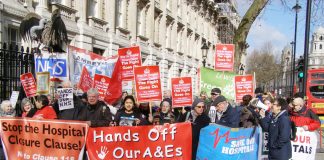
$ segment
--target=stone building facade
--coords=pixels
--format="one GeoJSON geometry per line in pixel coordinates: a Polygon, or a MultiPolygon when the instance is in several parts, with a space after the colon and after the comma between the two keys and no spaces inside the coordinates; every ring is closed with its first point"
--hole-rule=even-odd
{"type": "Polygon", "coordinates": [[[322,27],[320,27],[316,29],[312,36],[311,46],[311,50],[309,54],[308,68],[311,69],[317,69],[321,68],[324,69],[324,28],[322,27]]]}
{"type": "Polygon", "coordinates": [[[198,81],[197,70],[202,64],[202,54],[201,47],[205,42],[209,46],[206,67],[213,68],[214,64],[215,43],[231,43],[233,34],[239,23],[240,19],[236,11],[234,0],[9,0],[2,0],[0,3],[0,40],[1,44],[5,42],[26,46],[31,45],[22,42],[18,32],[20,22],[25,15],[30,12],[35,12],[43,17],[49,18],[53,10],[57,8],[61,9],[62,16],[67,28],[70,45],[86,49],[105,56],[117,54],[118,48],[128,47],[134,45],[139,45],[141,49],[143,65],[159,65],[161,73],[162,85],[164,89],[170,88],[170,78],[181,76],[189,76],[193,77],[194,91],[198,89],[196,83],[198,81]]]}

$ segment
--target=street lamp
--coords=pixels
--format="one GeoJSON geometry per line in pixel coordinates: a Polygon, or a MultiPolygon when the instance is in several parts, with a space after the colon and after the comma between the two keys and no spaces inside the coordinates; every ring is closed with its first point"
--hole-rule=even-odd
{"type": "Polygon", "coordinates": [[[202,57],[203,59],[202,64],[203,62],[203,67],[205,67],[206,63],[207,55],[209,48],[206,43],[205,41],[203,45],[201,48],[202,52],[202,57]]]}
{"type": "Polygon", "coordinates": [[[292,81],[293,82],[292,85],[292,94],[293,92],[293,91],[295,83],[295,65],[296,49],[296,45],[297,41],[296,43],[297,26],[298,17],[298,13],[301,9],[301,7],[298,2],[298,0],[296,0],[296,5],[292,8],[295,12],[295,24],[294,39],[293,57],[292,60],[293,69],[292,72],[293,72],[292,81]]]}
{"type": "Polygon", "coordinates": [[[291,50],[291,57],[290,68],[291,66],[290,73],[290,94],[291,98],[293,95],[293,91],[294,85],[293,85],[294,83],[293,79],[294,75],[294,64],[293,66],[294,61],[293,63],[294,57],[294,53],[293,55],[294,51],[294,46],[295,42],[293,41],[291,42],[290,43],[292,47],[291,50]]]}

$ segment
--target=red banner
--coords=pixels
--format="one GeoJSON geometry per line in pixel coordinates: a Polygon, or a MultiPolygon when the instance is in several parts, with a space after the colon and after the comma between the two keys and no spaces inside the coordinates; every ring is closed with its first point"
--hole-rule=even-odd
{"type": "Polygon", "coordinates": [[[86,67],[84,66],[82,69],[81,78],[80,76],[79,86],[78,86],[83,92],[87,92],[93,85],[93,81],[86,67]]]}
{"type": "Polygon", "coordinates": [[[99,98],[100,100],[104,100],[110,81],[110,78],[109,77],[97,74],[95,74],[94,77],[94,85],[93,87],[98,89],[99,94],[99,98]]]}
{"type": "Polygon", "coordinates": [[[235,48],[234,44],[216,44],[216,48],[215,63],[215,70],[220,71],[233,71],[234,65],[234,54],[235,48]]]}
{"type": "Polygon", "coordinates": [[[240,76],[235,76],[235,86],[236,98],[236,102],[241,102],[244,95],[249,95],[253,96],[254,87],[253,82],[253,75],[244,75],[240,76]]]}
{"type": "Polygon", "coordinates": [[[90,159],[112,160],[115,159],[139,159],[143,160],[148,159],[166,159],[191,160],[192,141],[191,124],[189,123],[178,123],[176,124],[169,124],[162,126],[159,125],[155,126],[123,127],[113,127],[91,128],[90,127],[87,139],[87,149],[90,159]]]}
{"type": "Polygon", "coordinates": [[[142,67],[135,66],[134,69],[135,83],[136,89],[135,93],[136,93],[137,102],[143,102],[158,101],[162,101],[161,84],[159,66],[140,66],[142,67]]]}
{"type": "Polygon", "coordinates": [[[3,144],[4,151],[6,154],[6,159],[19,160],[28,159],[43,160],[47,159],[56,160],[73,160],[82,159],[83,154],[84,150],[88,127],[86,123],[79,122],[75,121],[49,120],[36,120],[30,119],[8,118],[0,118],[1,126],[1,137],[3,144]]]}
{"type": "Polygon", "coordinates": [[[192,85],[192,81],[191,77],[181,77],[179,78],[173,78],[171,79],[172,91],[172,107],[176,107],[191,106],[192,104],[192,85]]]}
{"type": "Polygon", "coordinates": [[[20,77],[21,82],[24,89],[25,93],[27,97],[32,97],[36,96],[37,88],[37,86],[34,78],[32,74],[33,73],[25,73],[27,74],[22,74],[20,77]]]}
{"type": "Polygon", "coordinates": [[[133,80],[134,76],[133,66],[141,66],[141,54],[139,46],[135,46],[135,47],[126,48],[122,48],[118,49],[118,54],[121,61],[122,67],[122,79],[125,80],[133,80]]]}

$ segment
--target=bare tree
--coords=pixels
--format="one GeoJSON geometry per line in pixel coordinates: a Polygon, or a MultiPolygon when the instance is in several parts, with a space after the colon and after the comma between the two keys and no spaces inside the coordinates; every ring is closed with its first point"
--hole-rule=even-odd
{"type": "Polygon", "coordinates": [[[282,65],[280,61],[279,63],[274,53],[274,49],[271,43],[269,42],[268,42],[263,45],[260,50],[254,50],[247,58],[247,72],[250,74],[256,73],[256,78],[257,84],[265,84],[276,77],[281,74],[281,71],[282,65]]]}

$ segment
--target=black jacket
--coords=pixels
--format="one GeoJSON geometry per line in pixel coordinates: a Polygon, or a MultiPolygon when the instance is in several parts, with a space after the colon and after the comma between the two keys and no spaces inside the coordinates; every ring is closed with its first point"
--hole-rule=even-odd
{"type": "Polygon", "coordinates": [[[268,142],[269,154],[268,156],[269,160],[287,160],[291,158],[292,156],[292,150],[290,138],[291,130],[291,124],[287,111],[282,111],[275,117],[271,117],[267,116],[263,118],[260,122],[261,126],[265,132],[269,132],[268,142]]]}
{"type": "Polygon", "coordinates": [[[91,121],[91,127],[98,127],[109,126],[110,122],[112,122],[112,115],[108,106],[106,106],[104,102],[100,101],[98,101],[97,104],[92,106],[92,105],[87,104],[87,106],[81,109],[80,113],[78,117],[78,120],[85,121],[91,121]]]}
{"type": "Polygon", "coordinates": [[[239,111],[235,108],[234,108],[229,104],[228,103],[228,107],[227,109],[223,114],[220,119],[219,121],[217,115],[216,116],[216,122],[214,123],[225,126],[232,128],[239,128],[240,119],[240,115],[239,111]]]}
{"type": "Polygon", "coordinates": [[[56,112],[58,116],[58,119],[67,120],[76,120],[80,119],[78,117],[82,109],[86,107],[83,103],[77,96],[73,94],[73,98],[74,108],[63,110],[59,111],[59,108],[58,101],[55,102],[53,106],[53,107],[56,112]]]}
{"type": "Polygon", "coordinates": [[[197,117],[193,123],[192,124],[192,159],[194,160],[196,159],[196,155],[199,141],[200,130],[205,127],[209,125],[210,121],[210,118],[205,114],[204,114],[197,116],[197,117]]]}

